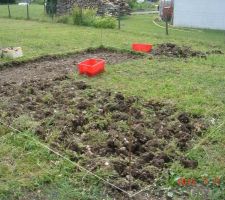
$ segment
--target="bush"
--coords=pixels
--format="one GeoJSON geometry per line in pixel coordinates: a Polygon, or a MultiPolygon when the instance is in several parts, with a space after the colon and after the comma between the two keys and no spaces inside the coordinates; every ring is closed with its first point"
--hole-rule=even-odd
{"type": "Polygon", "coordinates": [[[42,5],[44,5],[44,0],[33,0],[32,3],[42,5]]]}
{"type": "Polygon", "coordinates": [[[107,16],[103,17],[96,17],[94,23],[94,27],[99,28],[109,28],[113,29],[116,28],[116,24],[117,22],[115,18],[110,16],[107,16]]]}
{"type": "Polygon", "coordinates": [[[68,15],[65,15],[58,17],[56,21],[58,22],[56,23],[61,23],[68,24],[69,22],[69,16],[68,15]]]}
{"type": "Polygon", "coordinates": [[[52,15],[56,14],[56,12],[57,0],[47,0],[46,3],[46,11],[48,15],[52,15]]]}
{"type": "Polygon", "coordinates": [[[73,10],[72,16],[73,20],[73,23],[76,25],[93,26],[97,28],[112,28],[112,29],[116,27],[116,20],[114,17],[108,16],[96,16],[96,12],[98,12],[94,9],[82,9],[78,7],[75,7],[73,10]]]}
{"type": "Polygon", "coordinates": [[[16,3],[16,0],[8,0],[10,1],[6,0],[0,0],[0,4],[4,4],[8,3],[12,4],[10,3],[16,3]]]}
{"type": "MultiPolygon", "coordinates": [[[[146,0],[143,1],[145,2],[139,3],[136,1],[138,0],[131,0],[127,3],[129,3],[129,5],[132,10],[154,10],[155,8],[155,4],[152,3],[146,0]]],[[[155,0],[151,2],[155,2],[158,0],[155,0]]]]}
{"type": "Polygon", "coordinates": [[[96,17],[96,13],[97,11],[93,9],[84,9],[82,15],[83,13],[82,24],[82,25],[87,26],[92,26],[94,22],[96,17]]]}
{"type": "Polygon", "coordinates": [[[72,14],[73,22],[75,25],[82,25],[82,19],[83,17],[82,14],[83,16],[82,11],[79,7],[74,7],[72,14]]]}

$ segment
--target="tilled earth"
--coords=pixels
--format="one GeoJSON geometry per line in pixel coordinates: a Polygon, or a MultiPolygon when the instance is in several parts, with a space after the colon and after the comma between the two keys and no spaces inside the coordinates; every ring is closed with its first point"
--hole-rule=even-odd
{"type": "MultiPolygon", "coordinates": [[[[205,58],[207,57],[206,53],[200,51],[196,51],[191,48],[192,47],[186,46],[179,46],[175,44],[171,43],[162,43],[164,44],[160,44],[153,50],[152,54],[156,56],[177,57],[175,58],[185,58],[196,57],[205,58]]],[[[207,54],[215,53],[219,53],[219,51],[214,51],[210,52],[207,52],[207,54]]]]}
{"type": "Polygon", "coordinates": [[[199,162],[183,157],[183,152],[189,148],[190,142],[195,136],[200,136],[206,128],[202,118],[188,115],[187,113],[179,113],[174,106],[163,103],[151,101],[145,101],[138,97],[132,96],[126,97],[121,93],[117,93],[95,89],[85,83],[86,82],[71,80],[66,76],[62,76],[52,80],[41,80],[24,81],[21,85],[15,84],[5,84],[0,87],[0,100],[7,103],[0,105],[1,112],[0,117],[5,119],[9,123],[13,122],[16,127],[22,130],[27,127],[23,124],[33,124],[33,129],[40,139],[49,143],[54,148],[60,151],[67,149],[72,160],[76,161],[81,165],[94,172],[101,170],[109,173],[111,181],[122,189],[129,190],[129,180],[133,180],[131,187],[133,191],[138,190],[147,185],[154,183],[155,179],[159,178],[163,170],[169,167],[176,159],[185,167],[196,168],[199,162]],[[131,152],[133,162],[129,162],[129,152],[131,152]],[[131,170],[128,169],[131,164],[131,170]]]}
{"type": "Polygon", "coordinates": [[[64,75],[69,74],[76,71],[76,65],[80,62],[88,58],[100,58],[105,59],[107,64],[115,64],[120,63],[125,61],[137,59],[141,57],[140,55],[136,55],[129,53],[123,53],[116,51],[111,50],[104,48],[100,48],[98,49],[89,50],[66,56],[62,57],[58,56],[46,56],[27,62],[28,61],[20,62],[15,61],[13,62],[0,65],[0,69],[3,68],[0,72],[0,85],[7,83],[21,83],[25,80],[36,80],[40,79],[45,80],[47,79],[50,80],[54,79],[60,75],[64,75]]]}
{"type": "Polygon", "coordinates": [[[38,60],[25,63],[15,64],[8,68],[2,69],[0,75],[0,118],[4,120],[15,127],[20,130],[31,129],[42,141],[47,143],[53,148],[61,152],[66,152],[71,159],[92,172],[101,172],[105,175],[107,174],[109,181],[126,191],[138,191],[147,185],[152,184],[161,176],[164,170],[168,169],[174,161],[178,161],[185,167],[194,169],[198,166],[198,162],[187,158],[183,156],[185,152],[191,145],[191,141],[202,134],[206,130],[207,126],[201,117],[179,112],[175,106],[167,103],[152,101],[145,101],[141,97],[133,96],[126,96],[119,92],[107,91],[93,88],[84,82],[71,79],[70,75],[73,71],[76,63],[86,58],[93,57],[105,58],[110,65],[132,59],[137,59],[139,56],[126,53],[120,53],[102,49],[99,50],[90,52],[85,52],[65,58],[43,58],[38,60]]]}

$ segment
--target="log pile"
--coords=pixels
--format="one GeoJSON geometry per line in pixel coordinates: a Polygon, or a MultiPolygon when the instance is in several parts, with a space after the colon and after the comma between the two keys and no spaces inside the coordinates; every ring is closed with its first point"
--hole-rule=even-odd
{"type": "Polygon", "coordinates": [[[101,15],[107,14],[115,16],[122,15],[129,15],[131,11],[131,10],[126,0],[103,0],[103,1],[102,5],[98,8],[98,14],[101,15]]]}
{"type": "Polygon", "coordinates": [[[56,11],[58,15],[62,15],[70,12],[75,5],[76,5],[83,8],[97,8],[97,14],[100,15],[104,15],[106,14],[114,16],[118,16],[120,12],[121,15],[129,15],[131,11],[129,6],[126,0],[58,0],[56,8],[57,11],[56,11]]]}

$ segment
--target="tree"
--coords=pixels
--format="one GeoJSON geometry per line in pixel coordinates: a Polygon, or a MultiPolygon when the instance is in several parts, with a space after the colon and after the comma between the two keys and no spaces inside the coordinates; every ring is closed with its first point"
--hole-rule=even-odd
{"type": "Polygon", "coordinates": [[[56,14],[57,4],[57,0],[47,0],[46,3],[46,10],[47,14],[52,15],[56,14]]]}
{"type": "Polygon", "coordinates": [[[16,0],[0,0],[0,4],[5,4],[10,3],[11,4],[16,3],[16,0]]]}

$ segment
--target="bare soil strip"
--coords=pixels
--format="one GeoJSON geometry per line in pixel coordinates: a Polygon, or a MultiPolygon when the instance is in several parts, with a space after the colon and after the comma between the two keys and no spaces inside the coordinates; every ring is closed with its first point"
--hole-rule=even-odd
{"type": "Polygon", "coordinates": [[[116,64],[131,60],[137,59],[142,56],[124,52],[122,53],[117,51],[113,51],[105,48],[100,48],[98,49],[88,50],[76,54],[63,57],[64,56],[47,56],[37,59],[29,61],[21,62],[13,62],[9,64],[5,64],[1,67],[3,68],[0,72],[0,85],[8,83],[21,83],[24,81],[41,79],[46,81],[46,79],[51,80],[59,76],[70,74],[76,70],[76,64],[88,58],[100,58],[105,59],[107,64],[116,64]]]}

